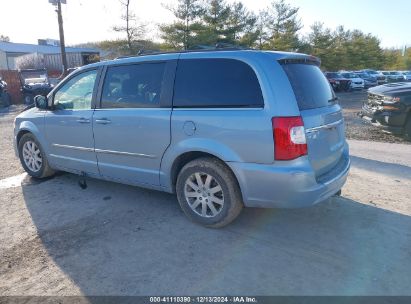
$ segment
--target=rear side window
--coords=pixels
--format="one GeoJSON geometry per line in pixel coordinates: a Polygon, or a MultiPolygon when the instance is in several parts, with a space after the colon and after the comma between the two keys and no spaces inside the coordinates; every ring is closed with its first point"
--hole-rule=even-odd
{"type": "Polygon", "coordinates": [[[173,107],[263,107],[264,103],[260,86],[256,74],[249,65],[239,60],[227,59],[184,59],[179,61],[176,75],[173,107]]]}
{"type": "Polygon", "coordinates": [[[102,108],[147,108],[160,107],[160,99],[164,73],[165,69],[165,63],[143,63],[141,64],[124,65],[118,66],[108,67],[103,87],[102,98],[102,108]]]}
{"type": "Polygon", "coordinates": [[[319,67],[313,64],[288,63],[282,65],[284,70],[286,73],[292,86],[300,110],[305,110],[329,106],[329,102],[333,100],[335,96],[328,81],[319,68],[319,67]]]}

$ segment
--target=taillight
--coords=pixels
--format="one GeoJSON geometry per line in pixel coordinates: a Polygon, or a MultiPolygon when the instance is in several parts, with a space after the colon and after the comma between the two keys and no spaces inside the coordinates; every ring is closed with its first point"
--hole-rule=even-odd
{"type": "Polygon", "coordinates": [[[274,151],[275,160],[291,160],[307,154],[307,146],[306,141],[304,124],[302,119],[299,115],[295,117],[273,117],[272,121],[274,144],[274,151]]]}

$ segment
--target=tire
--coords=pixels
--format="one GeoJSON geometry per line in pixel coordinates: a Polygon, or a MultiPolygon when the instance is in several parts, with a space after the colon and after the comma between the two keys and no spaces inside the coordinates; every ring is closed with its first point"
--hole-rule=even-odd
{"type": "Polygon", "coordinates": [[[34,96],[31,94],[27,94],[27,93],[23,95],[23,100],[25,105],[31,105],[34,101],[34,96]]]}
{"type": "Polygon", "coordinates": [[[3,93],[3,102],[5,107],[9,107],[10,105],[10,96],[8,92],[4,92],[6,93],[3,93]]]}
{"type": "Polygon", "coordinates": [[[411,141],[411,114],[410,114],[404,127],[404,135],[407,140],[411,141]]]}
{"type": "Polygon", "coordinates": [[[7,107],[10,106],[10,97],[8,93],[7,92],[3,92],[0,97],[0,105],[1,103],[3,107],[7,107]]]}
{"type": "Polygon", "coordinates": [[[45,154],[43,149],[35,137],[31,133],[27,133],[23,135],[18,143],[18,149],[20,161],[23,167],[28,174],[33,177],[38,178],[44,178],[53,175],[55,172],[49,165],[45,154]],[[42,162],[35,161],[40,159],[42,162]],[[32,162],[28,161],[33,158],[32,162]]]}
{"type": "Polygon", "coordinates": [[[179,173],[177,180],[176,187],[177,198],[182,209],[188,218],[194,222],[210,228],[219,228],[229,224],[239,215],[243,207],[242,197],[241,192],[236,179],[231,170],[223,163],[215,158],[198,158],[190,162],[183,167],[179,173]],[[202,189],[197,186],[202,185],[202,189]]]}

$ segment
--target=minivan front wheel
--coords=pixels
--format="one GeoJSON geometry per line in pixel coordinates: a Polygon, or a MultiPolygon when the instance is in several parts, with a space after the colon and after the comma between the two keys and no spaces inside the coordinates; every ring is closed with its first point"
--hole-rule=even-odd
{"type": "Polygon", "coordinates": [[[204,226],[216,228],[225,226],[234,220],[240,213],[243,206],[241,193],[234,174],[224,164],[217,160],[212,158],[200,158],[190,162],[183,167],[178,176],[176,186],[176,190],[179,203],[184,212],[191,220],[204,226]]]}
{"type": "Polygon", "coordinates": [[[19,153],[19,157],[23,167],[28,174],[33,177],[39,178],[43,178],[54,174],[54,170],[49,167],[45,154],[42,148],[36,138],[30,133],[25,133],[21,138],[18,144],[19,153]]]}

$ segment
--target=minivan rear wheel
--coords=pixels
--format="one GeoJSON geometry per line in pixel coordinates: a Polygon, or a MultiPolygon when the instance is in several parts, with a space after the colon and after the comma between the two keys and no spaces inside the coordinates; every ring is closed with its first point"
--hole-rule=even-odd
{"type": "Polygon", "coordinates": [[[236,178],[229,168],[217,159],[209,158],[199,158],[188,163],[182,168],[178,176],[176,186],[176,190],[179,203],[186,216],[192,221],[207,227],[217,228],[222,227],[232,222],[240,213],[243,207],[242,196],[236,178]]]}

